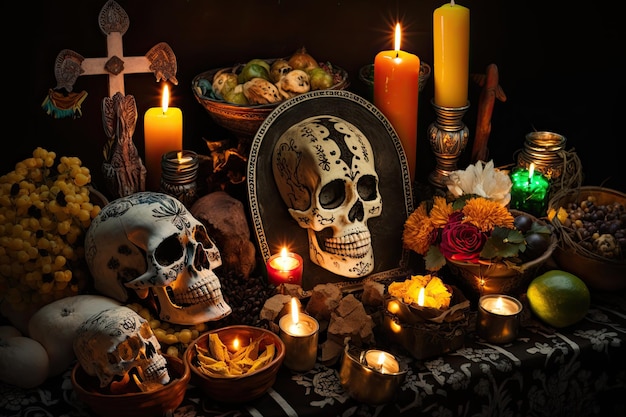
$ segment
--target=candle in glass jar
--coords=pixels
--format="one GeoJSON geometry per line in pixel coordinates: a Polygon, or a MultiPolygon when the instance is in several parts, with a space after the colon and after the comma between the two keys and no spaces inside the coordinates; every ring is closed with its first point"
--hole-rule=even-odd
{"type": "Polygon", "coordinates": [[[315,318],[300,312],[296,299],[292,297],[290,309],[290,313],[283,316],[279,321],[280,337],[285,345],[285,355],[284,362],[285,366],[292,370],[302,372],[310,370],[314,367],[317,357],[317,349],[319,324],[315,318]]]}
{"type": "Polygon", "coordinates": [[[400,24],[396,24],[394,50],[380,51],[376,56],[374,64],[374,103],[390,122],[398,136],[405,152],[411,180],[414,180],[416,165],[417,127],[420,60],[416,55],[400,50],[401,34],[400,24]]]}
{"type": "Polygon", "coordinates": [[[282,248],[281,252],[270,257],[267,262],[266,265],[269,283],[278,286],[283,283],[288,284],[301,285],[302,281],[303,265],[303,261],[301,256],[295,253],[289,252],[286,248],[282,248]]]}
{"type": "Polygon", "coordinates": [[[182,118],[182,113],[179,108],[169,107],[169,89],[165,84],[162,99],[162,106],[148,109],[144,116],[144,138],[146,174],[146,188],[150,191],[158,191],[160,187],[161,177],[161,163],[163,155],[168,152],[182,150],[183,127],[182,118]]]}
{"type": "Polygon", "coordinates": [[[521,302],[515,298],[507,295],[497,294],[491,294],[480,297],[477,319],[477,333],[484,339],[492,343],[507,343],[513,341],[518,335],[520,317],[523,308],[521,302]]]}
{"type": "Polygon", "coordinates": [[[433,14],[433,32],[434,72],[433,76],[434,86],[434,102],[437,106],[455,108],[467,106],[469,67],[469,42],[470,12],[468,8],[457,4],[453,1],[436,9],[433,14]]]}
{"type": "Polygon", "coordinates": [[[511,198],[510,207],[522,211],[541,217],[545,215],[548,203],[550,182],[543,174],[534,170],[534,164],[531,163],[528,170],[520,167],[514,169],[511,175],[511,198]]]}
{"type": "Polygon", "coordinates": [[[365,354],[365,361],[368,366],[373,369],[382,373],[397,373],[400,369],[399,364],[395,357],[391,354],[387,352],[380,350],[376,350],[368,350],[365,354]]]}

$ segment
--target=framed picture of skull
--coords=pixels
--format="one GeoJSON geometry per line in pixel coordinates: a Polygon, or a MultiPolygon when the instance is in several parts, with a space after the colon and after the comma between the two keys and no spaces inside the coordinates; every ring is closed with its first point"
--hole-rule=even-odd
{"type": "Polygon", "coordinates": [[[364,279],[376,279],[408,275],[408,252],[402,248],[402,234],[405,221],[413,210],[413,200],[407,162],[400,140],[388,120],[372,103],[353,93],[343,90],[319,90],[299,95],[279,105],[267,118],[257,132],[252,142],[248,164],[247,188],[252,220],[259,250],[265,263],[284,248],[303,257],[302,287],[306,291],[318,284],[335,283],[342,286],[360,285],[364,279]]]}

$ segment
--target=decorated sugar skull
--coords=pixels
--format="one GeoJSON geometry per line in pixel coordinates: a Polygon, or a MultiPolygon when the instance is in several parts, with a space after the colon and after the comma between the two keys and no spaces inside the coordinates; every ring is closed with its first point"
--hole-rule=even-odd
{"type": "Polygon", "coordinates": [[[79,362],[86,373],[99,379],[101,388],[107,387],[114,381],[122,381],[130,371],[137,377],[136,384],[144,391],[150,391],[168,383],[170,379],[166,360],[161,353],[161,347],[148,322],[133,310],[124,306],[104,310],[92,316],[80,325],[73,343],[73,348],[79,362]]]}
{"type": "Polygon", "coordinates": [[[192,216],[179,200],[166,194],[146,191],[133,194],[115,200],[104,206],[99,214],[92,222],[85,236],[85,257],[94,281],[95,288],[101,293],[122,302],[127,302],[133,291],[142,300],[155,307],[161,320],[178,324],[194,324],[218,320],[230,314],[232,310],[223,298],[219,279],[213,270],[221,265],[220,253],[203,224],[192,216]]]}
{"type": "Polygon", "coordinates": [[[352,124],[340,118],[325,115],[308,118],[292,126],[282,134],[275,145],[272,161],[274,178],[282,198],[288,208],[290,214],[302,228],[307,228],[310,257],[312,262],[338,275],[349,278],[359,278],[368,274],[374,269],[374,257],[371,234],[367,224],[369,219],[382,215],[382,199],[378,188],[379,180],[375,167],[371,144],[362,132],[352,124]]]}

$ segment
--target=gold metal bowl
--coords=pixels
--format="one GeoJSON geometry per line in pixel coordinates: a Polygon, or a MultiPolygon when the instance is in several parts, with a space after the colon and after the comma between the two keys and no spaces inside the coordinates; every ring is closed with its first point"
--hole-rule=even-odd
{"type": "MultiPolygon", "coordinates": [[[[239,71],[242,66],[233,66],[235,67],[216,68],[198,74],[192,81],[192,89],[194,96],[217,124],[231,132],[238,138],[251,141],[260,126],[270,113],[283,101],[275,103],[258,105],[240,105],[229,103],[214,96],[210,87],[216,73],[224,71],[239,71]]],[[[336,83],[329,89],[342,90],[349,87],[348,73],[341,68],[330,64],[323,64],[332,70],[336,83]]],[[[271,63],[276,59],[267,59],[271,63]]]]}
{"type": "MultiPolygon", "coordinates": [[[[556,216],[551,221],[556,231],[559,235],[559,244],[554,252],[553,257],[560,269],[573,274],[580,278],[592,289],[607,291],[621,290],[626,288],[626,260],[622,259],[618,260],[603,257],[586,249],[571,238],[572,231],[561,224],[556,216]]],[[[600,205],[619,203],[626,205],[626,194],[615,190],[596,186],[583,186],[575,189],[564,190],[556,195],[550,200],[549,208],[557,210],[561,207],[565,208],[568,203],[585,201],[590,196],[596,197],[595,204],[600,205]]]]}
{"type": "Polygon", "coordinates": [[[253,400],[261,396],[271,388],[276,380],[277,374],[285,358],[285,345],[277,334],[264,328],[244,325],[233,325],[204,333],[195,340],[189,344],[184,354],[184,360],[191,370],[191,383],[199,387],[208,396],[214,400],[227,403],[240,403],[253,400]],[[260,350],[264,350],[267,345],[274,344],[275,348],[274,358],[266,365],[254,371],[234,376],[211,376],[203,372],[199,368],[196,349],[196,345],[208,350],[209,335],[213,333],[217,333],[221,341],[227,346],[231,346],[235,338],[241,341],[253,341],[260,340],[259,345],[260,350]]]}

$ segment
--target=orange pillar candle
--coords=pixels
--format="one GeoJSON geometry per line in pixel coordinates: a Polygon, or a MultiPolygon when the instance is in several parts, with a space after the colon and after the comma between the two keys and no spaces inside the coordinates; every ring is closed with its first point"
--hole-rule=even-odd
{"type": "Polygon", "coordinates": [[[452,0],[449,4],[445,4],[435,10],[433,14],[433,30],[434,72],[433,76],[434,84],[434,101],[437,106],[456,108],[467,105],[469,68],[469,38],[470,12],[468,8],[457,4],[452,0]]]}
{"type": "Polygon", "coordinates": [[[380,52],[376,55],[374,65],[374,103],[389,121],[398,135],[406,155],[411,181],[413,182],[416,168],[418,101],[420,60],[416,55],[400,50],[401,30],[398,23],[395,30],[395,49],[380,52]]]}
{"type": "Polygon", "coordinates": [[[169,93],[168,86],[165,85],[162,98],[162,107],[158,108],[151,108],[146,111],[144,118],[144,136],[145,158],[147,174],[147,179],[146,183],[148,191],[158,191],[160,186],[161,174],[161,163],[163,155],[168,152],[182,150],[182,139],[183,135],[182,118],[182,113],[179,108],[169,107],[169,93]]]}

